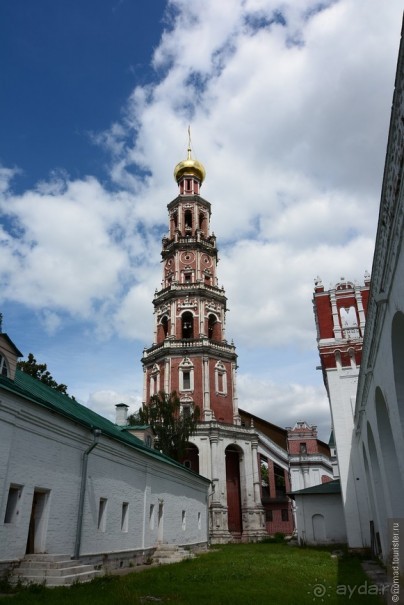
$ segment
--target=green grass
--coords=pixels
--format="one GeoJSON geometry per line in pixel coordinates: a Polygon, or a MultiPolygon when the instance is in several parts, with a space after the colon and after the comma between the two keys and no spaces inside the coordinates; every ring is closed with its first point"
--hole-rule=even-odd
{"type": "Polygon", "coordinates": [[[1,605],[72,605],[115,605],[146,605],[150,604],[193,605],[207,604],[214,605],[308,605],[327,603],[331,605],[341,603],[380,605],[381,601],[365,588],[371,584],[362,571],[359,559],[349,556],[338,559],[332,558],[328,550],[292,547],[284,544],[263,543],[259,544],[219,546],[193,560],[187,560],[182,563],[155,567],[123,576],[106,576],[87,584],[64,588],[46,589],[42,587],[33,587],[1,599],[1,605]],[[366,594],[356,594],[360,585],[366,594]]]}

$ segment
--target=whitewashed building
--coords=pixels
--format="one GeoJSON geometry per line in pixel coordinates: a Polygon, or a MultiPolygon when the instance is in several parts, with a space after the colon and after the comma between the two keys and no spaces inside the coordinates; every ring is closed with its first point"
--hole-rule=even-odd
{"type": "MultiPolygon", "coordinates": [[[[372,279],[367,316],[367,320],[354,416],[354,432],[351,453],[351,464],[359,459],[362,463],[367,502],[360,502],[361,509],[367,503],[369,510],[369,539],[374,552],[378,554],[387,562],[395,561],[397,543],[393,538],[397,533],[395,523],[401,523],[401,545],[404,537],[404,300],[404,253],[403,244],[404,222],[404,44],[402,36],[399,53],[381,197],[381,201],[372,271],[372,279]]],[[[404,570],[404,553],[402,545],[399,560],[402,574],[404,570]]]]}
{"type": "Polygon", "coordinates": [[[208,543],[207,501],[210,481],[144,444],[138,438],[78,403],[72,398],[56,391],[16,369],[17,358],[21,354],[6,334],[0,333],[0,570],[5,571],[29,553],[59,553],[111,567],[140,563],[152,555],[157,545],[173,544],[191,547],[208,543]]]}
{"type": "Polygon", "coordinates": [[[298,542],[303,545],[345,544],[347,541],[347,536],[345,528],[344,511],[342,503],[340,481],[337,479],[315,486],[296,491],[291,494],[296,504],[296,526],[298,542]]]}

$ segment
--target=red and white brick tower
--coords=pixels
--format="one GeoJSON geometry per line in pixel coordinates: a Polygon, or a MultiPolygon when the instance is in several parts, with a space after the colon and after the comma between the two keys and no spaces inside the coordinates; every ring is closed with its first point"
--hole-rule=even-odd
{"type": "Polygon", "coordinates": [[[266,536],[264,511],[261,501],[257,450],[259,437],[252,427],[242,427],[238,410],[236,383],[237,356],[235,346],[227,342],[225,334],[226,296],[223,288],[218,286],[217,273],[218,254],[215,235],[210,230],[211,204],[200,195],[200,189],[205,177],[205,169],[200,162],[192,158],[190,143],[187,159],[177,164],[173,173],[178,186],[178,196],[168,204],[169,232],[162,242],[163,277],[161,290],[155,292],[153,302],[155,319],[154,340],[152,346],[144,350],[142,361],[144,372],[144,389],[143,404],[147,405],[151,396],[160,391],[167,393],[177,391],[181,404],[181,413],[186,414],[198,405],[201,415],[196,434],[192,437],[184,464],[212,480],[212,488],[209,504],[210,520],[210,534],[212,542],[226,542],[230,540],[255,540],[266,536]]]}
{"type": "Polygon", "coordinates": [[[364,537],[368,534],[368,526],[365,513],[360,516],[358,502],[366,501],[362,471],[358,460],[351,460],[351,448],[354,426],[354,415],[357,386],[362,353],[362,347],[370,285],[370,275],[365,273],[364,285],[359,286],[342,278],[335,286],[326,291],[320,278],[316,278],[313,301],[317,330],[317,339],[323,377],[329,400],[339,468],[347,534],[350,546],[361,548],[366,541],[364,537]]]}
{"type": "Polygon", "coordinates": [[[200,189],[205,177],[205,170],[202,164],[191,157],[191,150],[189,146],[188,158],[175,166],[174,175],[179,189],[178,196],[168,204],[169,222],[169,235],[162,240],[163,277],[161,290],[156,291],[153,302],[155,319],[154,341],[152,346],[145,349],[142,362],[144,369],[144,403],[148,402],[151,396],[162,390],[168,393],[174,391],[178,393],[184,413],[195,405],[200,407],[202,421],[216,420],[233,424],[240,424],[237,405],[236,382],[237,355],[233,344],[228,344],[225,338],[226,295],[223,288],[218,287],[217,272],[218,253],[215,235],[210,232],[211,204],[200,196],[200,189]]]}

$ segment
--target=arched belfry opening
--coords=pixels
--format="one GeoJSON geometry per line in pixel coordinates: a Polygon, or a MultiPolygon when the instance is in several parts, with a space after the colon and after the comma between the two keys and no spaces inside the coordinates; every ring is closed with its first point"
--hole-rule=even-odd
{"type": "Polygon", "coordinates": [[[166,338],[168,337],[169,329],[169,321],[167,316],[165,315],[164,315],[161,321],[161,323],[163,330],[164,338],[166,338]]]}
{"type": "Polygon", "coordinates": [[[208,338],[212,340],[220,340],[221,335],[220,332],[220,324],[218,320],[217,316],[212,313],[208,315],[208,338]]]}
{"type": "Polygon", "coordinates": [[[226,486],[227,496],[228,518],[228,528],[231,533],[237,534],[241,534],[243,530],[242,523],[241,498],[240,464],[242,452],[236,445],[230,445],[225,449],[226,465],[226,486]]]}
{"type": "Polygon", "coordinates": [[[191,231],[192,231],[193,226],[193,222],[192,211],[187,209],[184,213],[184,220],[185,230],[186,232],[191,231]]]}
{"type": "Polygon", "coordinates": [[[185,339],[190,339],[194,337],[193,323],[193,316],[191,312],[187,311],[188,312],[184,312],[181,319],[182,323],[182,338],[185,339]]]}

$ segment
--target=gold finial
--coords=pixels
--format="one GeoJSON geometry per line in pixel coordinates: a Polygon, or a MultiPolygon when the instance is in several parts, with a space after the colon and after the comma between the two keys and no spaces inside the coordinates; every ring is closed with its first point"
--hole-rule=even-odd
{"type": "Polygon", "coordinates": [[[192,159],[191,154],[192,150],[191,143],[191,128],[189,124],[188,129],[188,155],[187,159],[190,160],[192,159]]]}
{"type": "Polygon", "coordinates": [[[191,131],[191,128],[189,124],[188,129],[188,140],[187,159],[177,164],[174,170],[174,179],[178,182],[180,178],[186,174],[190,174],[196,176],[200,180],[201,184],[205,178],[206,173],[203,165],[197,160],[192,159],[191,131]]]}

